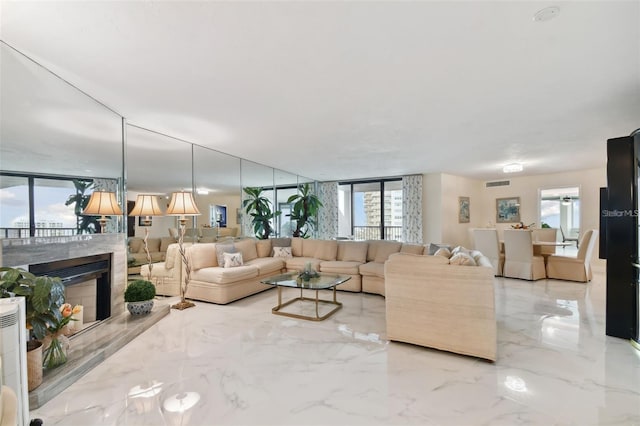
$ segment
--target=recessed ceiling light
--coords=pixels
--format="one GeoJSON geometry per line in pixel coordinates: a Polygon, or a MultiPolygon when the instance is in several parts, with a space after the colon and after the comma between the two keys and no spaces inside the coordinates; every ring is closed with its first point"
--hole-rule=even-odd
{"type": "Polygon", "coordinates": [[[535,22],[539,22],[548,21],[558,16],[560,12],[560,8],[555,6],[551,6],[540,10],[534,14],[533,19],[535,22]]]}
{"type": "Polygon", "coordinates": [[[197,190],[197,194],[202,195],[208,195],[209,193],[209,191],[207,189],[203,188],[198,188],[197,190]]]}
{"type": "Polygon", "coordinates": [[[512,164],[508,164],[503,167],[503,172],[506,173],[510,173],[521,172],[523,169],[523,165],[519,163],[510,163],[512,164]]]}

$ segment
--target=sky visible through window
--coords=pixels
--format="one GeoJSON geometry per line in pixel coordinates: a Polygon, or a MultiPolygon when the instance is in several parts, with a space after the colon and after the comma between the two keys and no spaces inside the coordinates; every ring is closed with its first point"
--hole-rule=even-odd
{"type": "MultiPolygon", "coordinates": [[[[57,227],[72,228],[76,227],[76,217],[74,211],[74,205],[65,206],[65,201],[76,191],[72,188],[46,187],[38,186],[35,189],[35,197],[36,201],[35,212],[36,223],[57,224],[57,227]]],[[[0,189],[0,227],[7,228],[24,227],[28,227],[29,215],[28,186],[23,185],[0,189]]]]}

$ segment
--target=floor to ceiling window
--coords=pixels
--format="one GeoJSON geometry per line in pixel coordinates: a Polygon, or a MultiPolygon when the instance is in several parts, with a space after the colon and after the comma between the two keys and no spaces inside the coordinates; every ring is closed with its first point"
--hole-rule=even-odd
{"type": "Polygon", "coordinates": [[[540,223],[542,227],[545,224],[552,228],[559,228],[558,239],[562,240],[563,236],[567,238],[574,238],[579,236],[580,232],[580,195],[578,187],[566,187],[564,188],[558,188],[542,189],[540,192],[540,223]]]}
{"type": "Polygon", "coordinates": [[[359,240],[374,240],[378,239],[393,240],[400,240],[402,236],[403,215],[402,208],[402,179],[382,179],[380,180],[349,182],[341,182],[338,189],[339,199],[339,217],[338,221],[339,233],[339,238],[345,238],[359,240]]]}

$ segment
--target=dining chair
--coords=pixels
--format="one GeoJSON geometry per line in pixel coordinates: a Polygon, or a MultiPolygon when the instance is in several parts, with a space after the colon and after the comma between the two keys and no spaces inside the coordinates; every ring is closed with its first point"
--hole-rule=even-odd
{"type": "Polygon", "coordinates": [[[503,269],[505,258],[504,254],[500,252],[500,245],[497,230],[495,229],[484,229],[478,228],[473,230],[473,238],[475,246],[475,249],[479,251],[489,259],[493,267],[495,276],[503,276],[503,269]]]}
{"type": "Polygon", "coordinates": [[[576,257],[555,255],[549,256],[547,262],[547,276],[550,278],[565,280],[584,282],[589,282],[592,278],[592,272],[590,262],[598,235],[595,230],[588,230],[583,235],[578,252],[576,257]]]}
{"type": "MultiPolygon", "coordinates": [[[[534,242],[557,242],[557,228],[540,228],[532,230],[532,237],[534,242]]],[[[540,253],[543,255],[548,255],[555,254],[556,250],[556,246],[540,246],[540,253]]]]}
{"type": "Polygon", "coordinates": [[[535,280],[544,279],[546,275],[544,260],[542,256],[536,256],[533,254],[532,233],[528,230],[504,230],[505,260],[503,274],[506,277],[530,280],[535,280]]]}
{"type": "Polygon", "coordinates": [[[579,238],[577,237],[568,237],[566,236],[562,227],[563,226],[560,226],[560,230],[563,241],[564,242],[575,242],[576,244],[576,248],[579,248],[579,238]]]}

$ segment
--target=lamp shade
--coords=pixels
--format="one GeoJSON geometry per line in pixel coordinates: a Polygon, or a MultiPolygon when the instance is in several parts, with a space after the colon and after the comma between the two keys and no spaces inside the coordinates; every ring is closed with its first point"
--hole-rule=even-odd
{"type": "Polygon", "coordinates": [[[117,202],[115,193],[100,190],[93,192],[86,207],[81,214],[86,215],[98,215],[102,216],[117,215],[122,215],[122,211],[117,202]]]}
{"type": "Polygon", "coordinates": [[[129,216],[159,216],[163,215],[163,213],[159,206],[157,196],[153,195],[145,194],[137,195],[136,201],[134,207],[129,214],[129,216]]]}
{"type": "Polygon", "coordinates": [[[192,193],[188,192],[180,191],[182,192],[173,192],[166,214],[170,216],[195,216],[201,214],[197,208],[192,193]]]}

